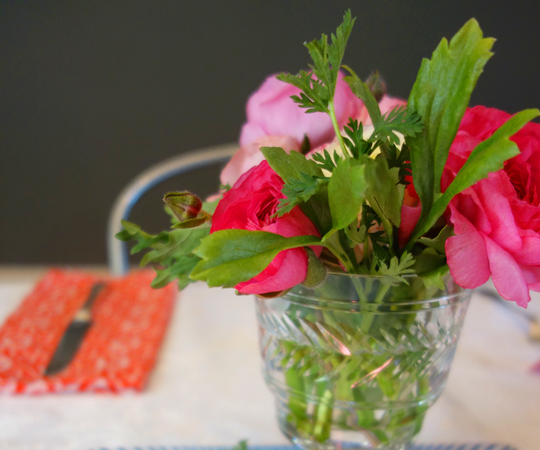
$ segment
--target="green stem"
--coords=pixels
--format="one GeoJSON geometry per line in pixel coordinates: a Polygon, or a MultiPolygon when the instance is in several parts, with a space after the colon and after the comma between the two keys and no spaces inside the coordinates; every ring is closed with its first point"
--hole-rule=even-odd
{"type": "Polygon", "coordinates": [[[368,235],[367,234],[364,242],[363,245],[363,258],[362,262],[365,268],[369,270],[370,268],[370,264],[369,245],[369,239],[370,239],[368,235]]]}
{"type": "Polygon", "coordinates": [[[323,245],[335,255],[341,262],[345,268],[348,273],[357,273],[358,265],[355,260],[353,261],[346,252],[341,244],[339,237],[339,232],[336,232],[326,239],[323,245]]]}
{"type": "Polygon", "coordinates": [[[316,408],[315,417],[315,421],[313,431],[313,436],[317,442],[324,442],[329,439],[332,421],[333,392],[328,388],[324,393],[321,400],[316,408]]]}
{"type": "MultiPolygon", "coordinates": [[[[362,332],[363,330],[366,334],[368,332],[374,318],[374,314],[365,312],[362,318],[361,325],[362,332]]],[[[389,289],[391,285],[387,284],[388,285],[381,286],[373,303],[381,303],[389,289]]]]}
{"type": "Polygon", "coordinates": [[[335,112],[334,104],[332,99],[329,103],[329,111],[328,113],[331,119],[334,129],[337,138],[344,156],[348,156],[346,155],[352,156],[347,149],[340,131],[335,112]]]}

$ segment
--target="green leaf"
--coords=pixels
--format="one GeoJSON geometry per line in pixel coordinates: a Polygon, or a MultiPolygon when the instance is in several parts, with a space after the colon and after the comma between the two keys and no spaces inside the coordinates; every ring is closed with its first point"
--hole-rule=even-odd
{"type": "Polygon", "coordinates": [[[383,260],[379,260],[379,267],[377,271],[377,275],[389,276],[390,277],[397,278],[401,281],[407,283],[402,277],[403,275],[410,274],[416,272],[411,268],[415,263],[413,257],[410,253],[404,252],[399,259],[397,256],[392,257],[388,266],[383,260]]]}
{"type": "Polygon", "coordinates": [[[312,176],[322,176],[322,172],[315,162],[310,159],[307,159],[304,155],[299,152],[292,150],[288,155],[288,161],[290,165],[296,169],[298,174],[297,179],[300,175],[302,173],[312,176]]]}
{"type": "Polygon", "coordinates": [[[365,167],[354,160],[350,159],[343,159],[338,161],[336,169],[333,171],[332,176],[328,185],[328,192],[330,209],[332,216],[332,225],[334,229],[339,230],[347,227],[350,223],[354,221],[360,211],[361,206],[364,200],[364,195],[366,188],[365,167]]]}
{"type": "MultiPolygon", "coordinates": [[[[291,151],[289,155],[282,148],[272,147],[262,147],[261,151],[272,168],[283,180],[286,183],[296,179],[301,179],[301,172],[314,176],[322,177],[323,173],[321,168],[315,161],[307,159],[299,153],[291,151]]],[[[326,234],[332,227],[332,222],[330,210],[328,203],[328,195],[326,190],[319,190],[306,202],[300,205],[303,212],[315,225],[321,235],[326,234]]]]}
{"type": "Polygon", "coordinates": [[[329,172],[333,172],[336,166],[336,162],[341,158],[337,152],[333,152],[332,157],[326,149],[321,153],[316,153],[312,155],[312,159],[321,166],[320,168],[329,172]]]}
{"type": "Polygon", "coordinates": [[[307,113],[320,112],[330,113],[329,108],[332,104],[339,71],[347,42],[353,27],[355,19],[352,19],[350,11],[346,11],[343,22],[337,29],[336,34],[331,34],[331,44],[328,43],[328,38],[324,33],[320,40],[315,40],[305,44],[313,61],[313,65],[310,66],[312,72],[300,71],[298,75],[282,74],[275,77],[279,80],[290,84],[298,88],[302,91],[300,95],[291,97],[300,107],[305,108],[307,113]]]}
{"type": "Polygon", "coordinates": [[[425,248],[421,254],[416,256],[415,259],[413,268],[416,273],[420,274],[429,272],[436,268],[446,264],[446,257],[440,254],[433,248],[425,248]]]}
{"type": "Polygon", "coordinates": [[[366,84],[358,77],[350,67],[344,65],[343,68],[347,70],[350,74],[348,77],[344,77],[344,81],[346,81],[354,94],[360,99],[362,100],[368,112],[373,124],[377,124],[381,118],[381,112],[377,101],[366,84]]]}
{"type": "Polygon", "coordinates": [[[405,136],[413,137],[422,131],[423,127],[421,117],[403,105],[399,105],[381,117],[381,119],[376,123],[374,131],[369,140],[373,142],[379,140],[396,145],[400,145],[400,139],[395,133],[400,133],[405,136]]]}
{"type": "Polygon", "coordinates": [[[383,221],[387,235],[391,235],[390,225],[384,222],[389,222],[399,228],[401,217],[401,208],[403,200],[405,186],[400,183],[399,168],[396,167],[389,170],[387,160],[380,156],[375,159],[366,158],[366,176],[368,180],[368,188],[366,196],[371,206],[383,221]]]}
{"type": "Polygon", "coordinates": [[[496,130],[492,136],[479,144],[472,152],[462,168],[442,196],[437,202],[445,203],[444,209],[454,196],[471,186],[480,180],[487,177],[490,173],[503,169],[505,161],[519,154],[520,150],[515,143],[508,139],[519,131],[526,123],[540,115],[539,109],[528,109],[514,115],[506,122],[496,130]]]}
{"type": "Polygon", "coordinates": [[[426,288],[435,287],[443,291],[445,290],[445,286],[443,278],[449,271],[447,263],[436,268],[424,273],[419,274],[426,288]]]}
{"type": "Polygon", "coordinates": [[[446,240],[454,234],[453,227],[446,225],[440,232],[435,239],[431,239],[423,237],[417,240],[418,242],[426,246],[434,249],[441,254],[445,255],[445,244],[446,240]]]}
{"type": "Polygon", "coordinates": [[[434,204],[427,214],[421,217],[409,242],[412,243],[430,229],[444,212],[453,197],[482,179],[487,178],[489,173],[501,170],[504,166],[504,162],[520,153],[518,146],[508,139],[522,128],[527,122],[540,115],[540,110],[530,108],[514,115],[506,122],[489,138],[477,145],[453,181],[443,194],[438,196],[434,204]]]}
{"type": "Polygon", "coordinates": [[[296,206],[309,200],[323,186],[327,186],[328,180],[324,178],[313,177],[302,172],[300,172],[301,179],[292,179],[282,187],[282,192],[286,198],[280,200],[278,207],[278,215],[280,217],[289,212],[296,206]]]}
{"type": "Polygon", "coordinates": [[[368,227],[363,223],[359,224],[358,216],[351,224],[344,228],[344,232],[351,241],[349,245],[352,248],[359,244],[363,244],[367,237],[368,227]]]}
{"type": "Polygon", "coordinates": [[[288,155],[282,148],[276,147],[263,147],[260,149],[273,170],[287,183],[293,180],[302,180],[301,172],[302,173],[313,176],[323,176],[322,171],[318,165],[312,160],[308,159],[303,155],[296,151],[291,151],[288,155]]]}
{"type": "Polygon", "coordinates": [[[153,250],[146,254],[141,261],[140,266],[143,267],[150,263],[158,263],[165,262],[173,258],[177,258],[182,255],[189,254],[199,245],[200,239],[209,233],[209,228],[193,228],[189,229],[179,229],[168,232],[169,238],[168,242],[157,243],[152,246],[153,250]]]}
{"type": "Polygon", "coordinates": [[[328,90],[326,87],[320,80],[314,79],[311,72],[300,71],[297,75],[287,74],[283,73],[276,76],[276,79],[292,85],[298,88],[302,91],[300,96],[291,96],[292,100],[301,107],[306,109],[306,113],[322,112],[327,113],[328,111],[328,104],[330,100],[330,95],[328,90]]]}
{"type": "Polygon", "coordinates": [[[157,243],[163,242],[167,242],[169,238],[168,236],[168,232],[162,232],[157,235],[151,235],[145,232],[137,225],[127,221],[122,220],[122,224],[124,228],[121,232],[117,233],[115,237],[120,240],[125,241],[137,240],[138,244],[133,247],[130,254],[134,254],[157,243]]]}
{"type": "Polygon", "coordinates": [[[350,118],[348,124],[344,128],[346,135],[344,138],[344,142],[354,158],[359,159],[363,155],[368,155],[373,151],[373,146],[369,141],[364,140],[363,135],[363,124],[355,119],[354,120],[350,118]]]}
{"type": "Polygon", "coordinates": [[[350,9],[344,14],[343,22],[337,29],[335,35],[331,34],[331,43],[328,47],[326,43],[327,39],[324,33],[320,41],[315,41],[305,44],[309,51],[315,64],[314,71],[319,78],[323,80],[333,94],[337,83],[338,74],[345,51],[346,45],[353,28],[356,19],[352,19],[350,9]]]}
{"type": "Polygon", "coordinates": [[[151,284],[152,287],[157,289],[165,286],[176,279],[178,280],[179,287],[180,291],[193,281],[189,279],[188,275],[198,263],[200,259],[194,255],[183,255],[176,262],[169,267],[162,269],[158,268],[154,268],[157,274],[151,284]]]}
{"type": "Polygon", "coordinates": [[[162,287],[178,278],[179,289],[186,287],[191,281],[188,276],[200,259],[191,252],[200,244],[201,238],[208,235],[210,228],[206,227],[174,230],[169,232],[165,231],[155,237],[141,230],[139,226],[126,221],[121,221],[125,229],[116,235],[123,240],[137,240],[138,244],[133,248],[132,253],[136,252],[148,247],[152,249],[142,258],[141,267],[151,263],[159,264],[159,268],[155,268],[156,276],[151,285],[156,288],[162,287]]]}
{"type": "Polygon", "coordinates": [[[412,167],[415,187],[422,202],[422,214],[425,218],[429,214],[436,197],[440,192],[440,182],[449,151],[479,76],[490,57],[494,39],[483,38],[482,32],[476,20],[470,19],[450,41],[443,39],[433,54],[431,60],[424,59],[409,98],[408,107],[421,116],[424,126],[423,131],[415,136],[406,138],[410,148],[412,167]]]}
{"type": "Polygon", "coordinates": [[[320,245],[320,238],[312,236],[300,236],[288,238],[272,233],[260,231],[253,231],[232,229],[219,231],[213,233],[201,240],[201,245],[193,252],[202,259],[191,273],[190,277],[195,280],[202,280],[207,282],[210,287],[219,286],[232,287],[241,282],[249,280],[263,271],[281,251],[293,248],[314,245],[320,245]]]}

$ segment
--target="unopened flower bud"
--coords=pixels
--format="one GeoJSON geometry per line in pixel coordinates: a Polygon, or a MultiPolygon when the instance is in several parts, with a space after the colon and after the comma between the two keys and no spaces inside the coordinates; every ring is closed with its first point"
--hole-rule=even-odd
{"type": "Polygon", "coordinates": [[[366,84],[372,94],[375,98],[377,102],[380,102],[386,93],[386,85],[383,79],[380,75],[378,71],[374,71],[366,80],[366,84]]]}
{"type": "Polygon", "coordinates": [[[308,261],[307,274],[306,278],[301,284],[307,287],[312,288],[318,286],[326,277],[327,273],[326,269],[324,265],[316,255],[310,247],[304,247],[308,255],[308,261]]]}
{"type": "Polygon", "coordinates": [[[202,202],[199,197],[194,194],[187,191],[180,192],[170,192],[164,195],[163,200],[171,210],[180,223],[173,226],[176,228],[190,228],[198,226],[207,221],[210,217],[207,213],[202,210],[202,202]]]}

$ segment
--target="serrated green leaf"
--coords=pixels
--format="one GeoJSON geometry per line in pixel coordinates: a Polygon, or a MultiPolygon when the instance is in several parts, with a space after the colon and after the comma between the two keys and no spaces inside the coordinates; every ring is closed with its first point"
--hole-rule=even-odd
{"type": "Polygon", "coordinates": [[[413,137],[422,131],[423,127],[421,117],[403,105],[399,105],[383,115],[379,121],[375,124],[375,128],[369,140],[373,142],[379,140],[396,145],[400,145],[400,137],[395,133],[399,133],[405,136],[413,137]]]}
{"type": "Polygon", "coordinates": [[[300,71],[297,75],[287,74],[283,73],[276,76],[276,79],[292,85],[298,88],[302,91],[300,96],[292,96],[293,101],[301,107],[306,109],[306,113],[323,112],[328,112],[328,103],[330,99],[330,95],[327,88],[322,84],[320,80],[314,79],[311,72],[300,71]]]}
{"type": "Polygon", "coordinates": [[[344,77],[344,81],[346,81],[354,94],[360,99],[362,100],[374,125],[380,121],[382,115],[377,101],[366,84],[360,79],[350,67],[344,65],[343,68],[349,72],[351,76],[344,77]]]}
{"type": "Polygon", "coordinates": [[[489,38],[483,38],[482,32],[476,20],[470,19],[450,41],[443,39],[433,54],[431,60],[424,59],[408,101],[408,108],[420,115],[424,125],[423,131],[413,137],[408,137],[406,141],[410,148],[414,183],[422,203],[422,214],[425,218],[430,212],[435,199],[440,192],[440,182],[450,148],[470,99],[471,94],[482,71],[484,66],[492,55],[491,50],[494,40],[489,38]]]}
{"type": "Polygon", "coordinates": [[[141,261],[140,266],[143,267],[150,263],[164,262],[171,258],[177,258],[182,255],[189,254],[198,246],[201,238],[209,233],[209,228],[195,228],[191,229],[178,229],[168,232],[169,239],[168,242],[158,243],[152,246],[153,250],[146,254],[141,261]]]}
{"type": "Polygon", "coordinates": [[[161,288],[165,286],[176,279],[178,279],[180,290],[186,287],[191,281],[188,276],[200,260],[199,258],[194,255],[183,255],[173,264],[171,266],[164,269],[154,268],[157,274],[150,285],[154,288],[161,288]]]}
{"type": "Polygon", "coordinates": [[[323,176],[322,171],[314,161],[306,158],[305,156],[298,152],[292,150],[288,155],[282,148],[276,147],[263,147],[260,149],[271,167],[283,180],[286,183],[292,180],[302,180],[301,172],[313,176],[323,176]]]}
{"type": "Polygon", "coordinates": [[[292,99],[309,113],[318,112],[329,112],[329,106],[332,102],[340,68],[346,45],[356,19],[352,19],[350,11],[344,14],[343,22],[337,29],[336,34],[331,34],[331,43],[329,44],[327,35],[323,34],[320,40],[314,40],[305,44],[314,63],[310,67],[312,72],[300,71],[297,75],[285,74],[280,74],[276,78],[281,81],[288,83],[298,88],[302,91],[299,96],[292,96],[292,99]]]}
{"type": "Polygon", "coordinates": [[[156,277],[152,282],[153,287],[160,288],[177,279],[179,288],[183,289],[190,281],[188,275],[200,259],[191,252],[200,244],[201,238],[209,234],[209,227],[173,230],[169,232],[165,231],[156,236],[151,235],[141,230],[139,226],[123,220],[124,229],[118,236],[124,240],[137,240],[138,244],[134,248],[132,253],[148,247],[152,249],[142,258],[141,267],[150,263],[158,263],[160,268],[155,268],[156,277]]]}
{"type": "Polygon", "coordinates": [[[332,215],[332,227],[338,231],[348,226],[357,216],[364,200],[364,194],[366,189],[365,166],[352,159],[343,159],[338,161],[336,168],[333,172],[328,187],[328,194],[330,210],[332,215]]]}
{"type": "MultiPolygon", "coordinates": [[[[297,152],[292,157],[286,153],[283,149],[275,147],[263,147],[261,150],[272,169],[282,178],[285,183],[297,179],[301,178],[300,171],[317,176],[323,176],[322,170],[315,161],[306,159],[304,156],[297,152]]],[[[317,228],[321,235],[326,234],[332,227],[332,222],[330,210],[328,203],[328,196],[326,190],[318,190],[307,202],[300,205],[301,209],[317,228]]]]}
{"type": "Polygon", "coordinates": [[[350,225],[344,228],[345,233],[351,241],[349,246],[352,248],[359,244],[363,244],[367,238],[367,234],[368,228],[364,223],[360,224],[357,217],[350,225]]]}
{"type": "Polygon", "coordinates": [[[191,273],[190,279],[206,281],[210,287],[220,286],[227,287],[232,287],[241,282],[249,280],[263,271],[277,255],[281,251],[293,248],[315,245],[320,245],[320,238],[312,236],[300,236],[288,238],[272,233],[260,231],[253,231],[232,229],[218,231],[213,233],[201,240],[201,245],[193,252],[202,259],[191,273]]]}
{"type": "Polygon", "coordinates": [[[131,254],[134,254],[157,243],[168,241],[168,232],[162,232],[157,235],[151,235],[145,232],[137,225],[123,220],[122,223],[124,229],[121,232],[117,233],[115,237],[120,240],[125,241],[137,240],[138,242],[131,250],[131,254]]]}
{"type": "MultiPolygon", "coordinates": [[[[408,284],[407,280],[402,276],[415,272],[412,268],[415,263],[412,255],[405,251],[400,258],[396,256],[389,258],[388,254],[383,258],[377,256],[376,260],[378,260],[378,268],[376,271],[372,266],[372,274],[375,275],[387,277],[395,281],[408,284]],[[389,261],[389,264],[385,264],[384,260],[389,261]]],[[[374,249],[375,251],[375,244],[374,249]]]]}
{"type": "Polygon", "coordinates": [[[321,169],[332,173],[336,166],[336,162],[340,159],[339,153],[335,152],[331,155],[329,153],[326,149],[321,153],[316,153],[312,155],[312,159],[319,165],[321,169]]]}
{"type": "Polygon", "coordinates": [[[281,192],[285,195],[285,198],[280,200],[277,212],[280,217],[289,212],[296,206],[306,202],[322,188],[328,183],[326,179],[317,178],[300,172],[301,179],[293,179],[284,185],[281,192]]]}
{"type": "MultiPolygon", "coordinates": [[[[383,221],[389,222],[399,229],[401,217],[401,208],[403,200],[405,186],[400,183],[399,169],[396,167],[389,170],[387,160],[380,156],[375,159],[366,158],[366,176],[368,180],[368,188],[366,196],[371,206],[383,221]]],[[[391,227],[385,224],[385,229],[387,235],[391,235],[391,230],[386,229],[391,227]]]]}

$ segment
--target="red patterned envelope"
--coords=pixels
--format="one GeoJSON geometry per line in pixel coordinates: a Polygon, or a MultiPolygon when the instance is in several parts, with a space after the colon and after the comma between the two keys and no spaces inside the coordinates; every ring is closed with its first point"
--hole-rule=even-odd
{"type": "Polygon", "coordinates": [[[177,290],[174,284],[158,290],[151,289],[150,284],[155,274],[151,271],[139,271],[122,278],[100,278],[80,272],[52,269],[41,279],[15,312],[9,316],[0,329],[0,393],[34,394],[52,392],[108,392],[141,391],[144,387],[155,362],[171,314],[177,290]],[[84,305],[95,281],[106,281],[107,285],[99,294],[92,309],[92,325],[74,358],[67,368],[54,376],[46,377],[43,374],[66,329],[78,309],[84,305]]]}

